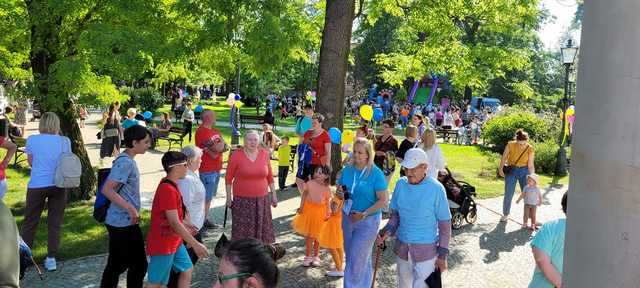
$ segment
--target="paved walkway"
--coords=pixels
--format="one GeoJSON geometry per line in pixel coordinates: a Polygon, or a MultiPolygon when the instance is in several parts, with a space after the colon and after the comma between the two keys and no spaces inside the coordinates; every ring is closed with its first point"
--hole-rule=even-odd
{"type": "MultiPolygon", "coordinates": [[[[462,229],[454,231],[451,243],[451,255],[449,259],[449,269],[444,275],[444,282],[447,287],[525,287],[530,279],[534,268],[534,263],[529,246],[531,235],[528,231],[521,230],[519,224],[513,222],[499,223],[499,216],[488,210],[501,211],[502,198],[479,200],[478,222],[473,225],[465,225],[462,229]]],[[[281,287],[342,287],[342,280],[324,277],[324,273],[332,263],[330,256],[326,253],[322,253],[323,265],[317,268],[305,268],[300,265],[304,255],[304,239],[292,232],[289,225],[299,203],[298,191],[290,190],[280,194],[280,202],[277,208],[273,209],[273,221],[277,241],[283,243],[287,249],[287,255],[278,263],[281,270],[281,287]]],[[[97,287],[106,261],[105,254],[60,262],[58,272],[46,272],[44,281],[40,281],[32,268],[22,283],[22,287],[67,287],[80,288],[97,287]]],[[[158,181],[163,174],[159,165],[161,152],[152,151],[136,158],[142,176],[141,182],[145,207],[148,208],[158,181]]],[[[539,218],[542,222],[562,217],[560,206],[560,199],[566,187],[546,188],[543,194],[545,200],[542,207],[538,209],[539,218]]],[[[196,264],[192,287],[209,287],[213,285],[218,261],[213,257],[196,264]]],[[[397,287],[393,252],[389,249],[383,253],[377,280],[378,287],[397,287]]],[[[83,132],[88,151],[93,163],[98,163],[99,143],[95,136],[97,128],[90,120],[83,132]]],[[[217,199],[214,203],[213,214],[216,222],[220,223],[223,213],[224,195],[222,185],[220,185],[217,199]]],[[[222,231],[217,230],[207,233],[204,239],[207,246],[212,250],[222,231]]],[[[514,205],[512,216],[515,221],[521,222],[522,214],[521,205],[514,205]]],[[[121,280],[121,287],[125,287],[124,274],[121,280]]],[[[230,229],[223,231],[229,236],[230,229]]]]}

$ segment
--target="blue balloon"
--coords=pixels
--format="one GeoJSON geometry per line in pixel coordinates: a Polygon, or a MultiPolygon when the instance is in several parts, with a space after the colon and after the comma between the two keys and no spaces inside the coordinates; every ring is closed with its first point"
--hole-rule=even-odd
{"type": "Polygon", "coordinates": [[[331,142],[335,144],[340,144],[341,142],[341,135],[342,133],[339,128],[333,127],[329,129],[329,133],[331,142]]]}
{"type": "Polygon", "coordinates": [[[197,105],[194,110],[194,112],[202,112],[203,110],[203,106],[201,105],[197,105]]]}
{"type": "Polygon", "coordinates": [[[147,111],[143,113],[144,118],[147,119],[151,119],[153,115],[152,112],[148,111],[147,111]]]}
{"type": "Polygon", "coordinates": [[[238,101],[241,99],[240,95],[236,94],[234,98],[237,102],[238,101]]]}
{"type": "Polygon", "coordinates": [[[377,98],[377,102],[380,104],[384,103],[383,102],[383,97],[379,95],[377,98]]]}
{"type": "Polygon", "coordinates": [[[377,108],[375,109],[374,110],[373,117],[374,121],[381,121],[383,118],[383,113],[382,109],[378,108],[377,108]]]}
{"type": "Polygon", "coordinates": [[[306,117],[304,117],[300,123],[301,132],[304,133],[310,129],[311,129],[312,125],[312,121],[310,118],[306,117]]]}

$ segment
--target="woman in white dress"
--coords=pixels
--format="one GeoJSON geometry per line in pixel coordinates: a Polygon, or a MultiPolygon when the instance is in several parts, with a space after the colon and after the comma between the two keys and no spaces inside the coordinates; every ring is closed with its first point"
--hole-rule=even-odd
{"type": "Polygon", "coordinates": [[[439,146],[436,142],[436,130],[429,128],[424,133],[421,138],[421,143],[420,147],[425,151],[427,155],[428,165],[427,176],[437,178],[439,170],[445,170],[446,166],[445,159],[441,150],[439,146]]]}

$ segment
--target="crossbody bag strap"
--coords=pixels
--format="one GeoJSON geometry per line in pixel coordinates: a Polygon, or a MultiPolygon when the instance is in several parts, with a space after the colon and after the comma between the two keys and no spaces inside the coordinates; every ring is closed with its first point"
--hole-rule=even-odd
{"type": "Polygon", "coordinates": [[[520,155],[514,163],[514,165],[521,159],[525,152],[527,152],[527,150],[528,150],[530,146],[527,143],[527,147],[525,149],[520,155]]]}

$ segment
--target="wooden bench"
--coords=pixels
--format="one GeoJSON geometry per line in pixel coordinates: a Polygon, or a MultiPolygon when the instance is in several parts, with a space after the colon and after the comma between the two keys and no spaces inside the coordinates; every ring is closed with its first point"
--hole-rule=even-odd
{"type": "Polygon", "coordinates": [[[170,151],[174,143],[179,145],[181,149],[183,146],[184,137],[188,134],[186,132],[182,127],[178,127],[172,126],[169,131],[169,134],[164,136],[159,136],[157,140],[159,141],[162,140],[166,141],[169,143],[169,147],[167,151],[170,151]]]}
{"type": "Polygon", "coordinates": [[[262,124],[264,121],[264,116],[243,115],[240,115],[240,124],[241,128],[245,128],[245,125],[248,124],[262,124]]]}
{"type": "Polygon", "coordinates": [[[290,160],[289,162],[290,166],[289,172],[292,173],[292,172],[295,174],[294,170],[295,166],[295,157],[297,153],[297,145],[291,145],[290,160]]]}
{"type": "Polygon", "coordinates": [[[25,146],[26,146],[26,139],[22,137],[15,136],[11,134],[9,134],[9,138],[17,147],[16,153],[14,155],[14,161],[13,165],[15,169],[18,165],[18,164],[22,162],[27,161],[25,146]],[[20,159],[22,155],[26,156],[21,159],[20,159]]]}
{"type": "MultiPolygon", "coordinates": [[[[246,124],[263,124],[265,119],[264,116],[248,115],[240,115],[240,127],[244,129],[246,124]]],[[[272,128],[275,132],[276,129],[275,120],[272,128]]]]}
{"type": "Polygon", "coordinates": [[[451,140],[453,140],[453,143],[457,143],[458,137],[458,129],[447,129],[440,128],[436,129],[436,137],[440,137],[443,138],[443,142],[447,143],[451,140]]]}

